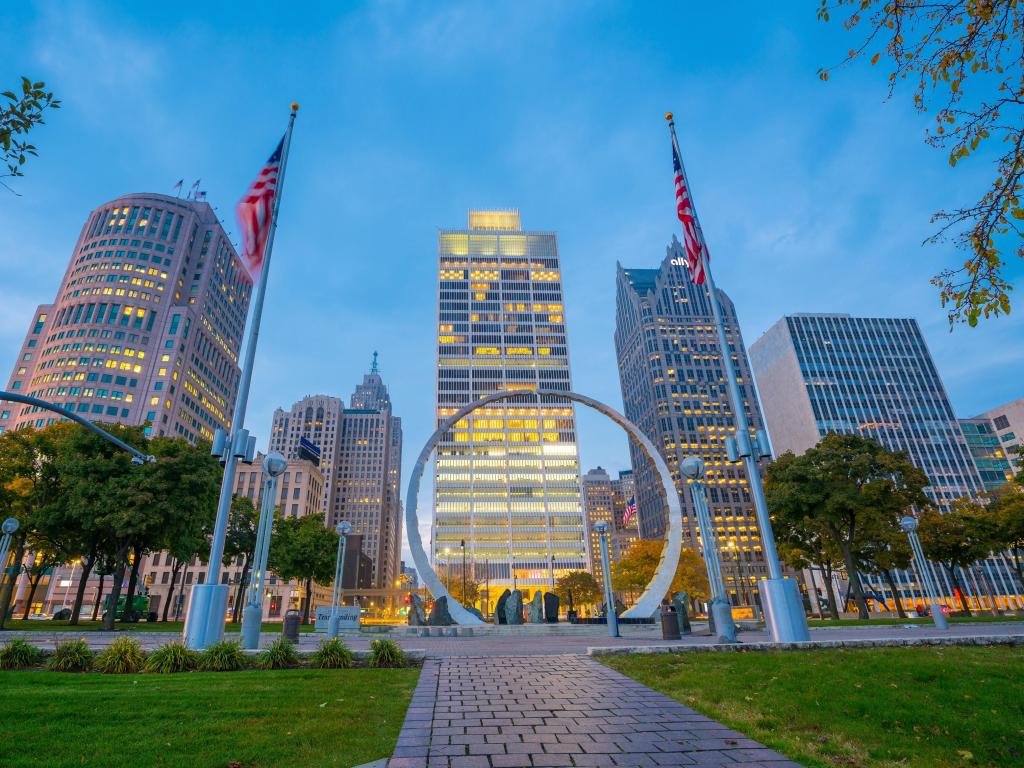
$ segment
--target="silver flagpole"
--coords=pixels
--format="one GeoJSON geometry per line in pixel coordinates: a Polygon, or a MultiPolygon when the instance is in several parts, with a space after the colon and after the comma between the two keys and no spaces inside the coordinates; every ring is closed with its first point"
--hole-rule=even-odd
{"type": "MultiPolygon", "coordinates": [[[[806,617],[794,581],[783,578],[769,515],[758,463],[759,454],[768,454],[768,445],[756,445],[760,441],[751,438],[750,429],[738,383],[738,378],[729,348],[728,338],[716,287],[711,273],[706,242],[703,236],[678,143],[672,113],[666,113],[672,145],[679,156],[680,168],[689,198],[700,249],[699,257],[704,274],[706,287],[715,322],[733,415],[736,442],[739,455],[744,461],[761,537],[762,548],[769,572],[769,578],[758,585],[766,615],[767,628],[775,642],[805,641],[809,639],[806,617]]],[[[747,381],[750,402],[755,402],[752,381],[747,381]]],[[[737,342],[737,356],[744,352],[737,342]]]]}
{"type": "Polygon", "coordinates": [[[227,584],[220,584],[220,573],[237,464],[239,459],[247,456],[249,437],[248,432],[243,428],[267,284],[293,129],[298,107],[298,103],[292,103],[290,117],[284,139],[270,227],[261,270],[257,285],[248,335],[231,425],[231,432],[224,446],[218,446],[215,438],[214,452],[223,447],[225,451],[224,469],[205,583],[193,587],[184,629],[184,642],[188,647],[196,649],[204,648],[223,639],[228,589],[227,584]]]}

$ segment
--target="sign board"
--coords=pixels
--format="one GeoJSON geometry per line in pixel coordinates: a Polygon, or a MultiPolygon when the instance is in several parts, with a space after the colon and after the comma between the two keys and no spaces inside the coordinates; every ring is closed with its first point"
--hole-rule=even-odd
{"type": "MultiPolygon", "coordinates": [[[[358,630],[360,626],[361,607],[357,606],[342,606],[336,609],[340,620],[339,625],[339,629],[344,630],[358,630]]],[[[315,631],[320,632],[327,632],[332,610],[330,606],[321,606],[316,609],[315,626],[315,631]]]]}
{"type": "Polygon", "coordinates": [[[321,457],[321,449],[306,438],[300,436],[298,450],[299,459],[300,458],[309,460],[317,466],[319,466],[321,457]]]}

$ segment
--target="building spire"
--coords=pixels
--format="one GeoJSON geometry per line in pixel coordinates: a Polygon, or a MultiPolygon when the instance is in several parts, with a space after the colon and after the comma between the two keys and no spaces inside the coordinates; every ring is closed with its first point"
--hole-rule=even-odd
{"type": "Polygon", "coordinates": [[[378,352],[374,350],[373,355],[371,369],[370,374],[374,375],[379,373],[378,366],[378,352]]]}

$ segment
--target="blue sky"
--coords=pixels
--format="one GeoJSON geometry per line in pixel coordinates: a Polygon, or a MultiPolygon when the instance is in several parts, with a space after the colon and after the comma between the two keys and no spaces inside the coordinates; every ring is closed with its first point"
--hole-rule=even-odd
{"type": "MultiPolygon", "coordinates": [[[[575,387],[619,407],[621,400],[613,348],[615,264],[657,266],[676,227],[665,110],[676,112],[681,144],[719,285],[735,299],[748,345],[785,312],[826,311],[917,317],[958,412],[969,416],[1020,396],[1024,369],[1021,314],[950,333],[929,277],[962,257],[949,246],[922,246],[934,210],[973,201],[994,171],[984,153],[953,169],[921,140],[930,118],[913,112],[908,92],[885,101],[885,70],[862,65],[819,82],[816,68],[837,61],[854,41],[838,24],[819,24],[812,3],[595,3],[582,2],[297,4],[287,11],[278,3],[153,5],[149,11],[106,3],[17,3],[0,10],[0,85],[13,88],[22,73],[47,82],[65,103],[33,137],[42,154],[14,184],[20,197],[0,190],[0,360],[13,361],[35,305],[52,299],[87,211],[122,193],[169,192],[178,178],[201,183],[234,233],[233,206],[283,132],[290,100],[300,104],[247,423],[264,444],[273,409],[312,392],[348,396],[376,351],[406,431],[406,473],[433,425],[436,228],[463,226],[470,207],[519,207],[525,227],[559,232],[575,387]]],[[[625,442],[612,426],[580,416],[583,466],[628,467],[625,442]]],[[[1010,274],[1019,285],[1022,265],[1014,260],[1010,274]]]]}

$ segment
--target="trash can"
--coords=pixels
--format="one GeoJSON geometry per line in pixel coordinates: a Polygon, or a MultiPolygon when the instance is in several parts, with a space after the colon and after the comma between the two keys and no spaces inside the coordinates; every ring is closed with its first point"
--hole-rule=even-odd
{"type": "Polygon", "coordinates": [[[299,610],[289,609],[285,615],[283,625],[283,638],[294,643],[298,643],[299,639],[299,629],[301,618],[299,610]]]}
{"type": "Polygon", "coordinates": [[[676,612],[674,608],[670,606],[662,606],[660,614],[662,634],[662,638],[666,640],[677,640],[681,639],[680,628],[676,612]]]}

